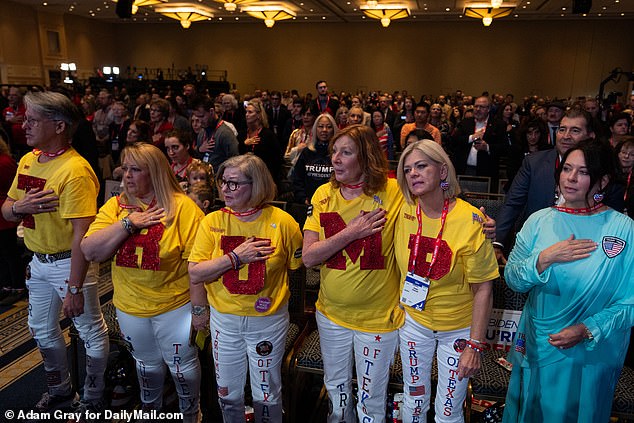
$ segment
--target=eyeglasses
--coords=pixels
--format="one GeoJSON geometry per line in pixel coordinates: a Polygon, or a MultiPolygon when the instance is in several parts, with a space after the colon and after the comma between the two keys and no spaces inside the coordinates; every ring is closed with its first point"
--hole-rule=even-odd
{"type": "Polygon", "coordinates": [[[230,181],[223,179],[220,180],[220,185],[221,187],[226,185],[229,190],[231,191],[235,191],[239,188],[244,185],[248,185],[252,184],[252,181],[230,181]]]}
{"type": "Polygon", "coordinates": [[[38,127],[41,123],[51,119],[37,119],[25,116],[24,123],[25,125],[33,128],[38,127]]]}
{"type": "Polygon", "coordinates": [[[618,154],[625,158],[634,157],[634,151],[625,151],[621,150],[618,154]]]}
{"type": "Polygon", "coordinates": [[[150,108],[150,112],[160,112],[160,109],[154,108],[150,108]]]}

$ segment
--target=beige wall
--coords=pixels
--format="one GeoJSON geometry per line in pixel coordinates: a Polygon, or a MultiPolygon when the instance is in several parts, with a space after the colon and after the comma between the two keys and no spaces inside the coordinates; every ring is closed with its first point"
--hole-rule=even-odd
{"type": "MultiPolygon", "coordinates": [[[[614,67],[634,70],[634,38],[629,37],[634,20],[543,21],[535,22],[500,20],[487,29],[475,20],[440,23],[417,23],[395,22],[386,30],[376,22],[360,24],[335,24],[319,23],[305,24],[279,23],[271,30],[262,25],[242,24],[194,23],[189,30],[183,30],[177,22],[162,24],[110,24],[68,15],[63,16],[67,60],[77,62],[81,76],[87,75],[95,68],[108,64],[155,68],[183,68],[197,64],[228,71],[228,78],[241,92],[250,92],[257,88],[281,89],[296,88],[301,92],[314,91],[314,81],[325,78],[332,89],[349,91],[381,89],[391,91],[405,88],[415,95],[444,93],[458,88],[475,95],[486,89],[491,92],[512,92],[519,96],[531,94],[558,96],[596,95],[601,81],[614,67]]],[[[0,78],[7,83],[6,69],[10,66],[43,66],[37,35],[38,15],[26,7],[3,1],[0,5],[0,78]]],[[[617,85],[608,83],[607,91],[627,89],[624,81],[617,85]]]]}

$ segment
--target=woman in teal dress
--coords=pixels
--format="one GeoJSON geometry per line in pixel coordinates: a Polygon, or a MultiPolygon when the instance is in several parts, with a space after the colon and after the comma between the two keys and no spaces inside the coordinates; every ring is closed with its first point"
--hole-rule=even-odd
{"type": "Polygon", "coordinates": [[[604,190],[614,176],[615,166],[608,147],[595,141],[584,141],[564,155],[556,176],[561,205],[539,211],[530,216],[517,237],[517,241],[507,263],[505,273],[507,284],[516,291],[529,293],[521,318],[517,336],[509,357],[514,366],[506,402],[504,422],[605,422],[609,420],[613,396],[628,346],[630,329],[634,322],[634,293],[633,272],[634,220],[602,204],[604,190]]]}

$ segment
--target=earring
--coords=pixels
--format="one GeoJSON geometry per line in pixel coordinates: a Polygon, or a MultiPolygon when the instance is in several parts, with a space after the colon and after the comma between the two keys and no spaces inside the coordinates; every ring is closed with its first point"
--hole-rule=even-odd
{"type": "Polygon", "coordinates": [[[600,203],[602,202],[604,198],[604,194],[602,192],[598,192],[593,195],[593,200],[594,198],[595,203],[600,203]]]}
{"type": "Polygon", "coordinates": [[[450,186],[448,182],[446,180],[442,180],[440,183],[440,187],[442,191],[446,191],[448,190],[450,186]]]}

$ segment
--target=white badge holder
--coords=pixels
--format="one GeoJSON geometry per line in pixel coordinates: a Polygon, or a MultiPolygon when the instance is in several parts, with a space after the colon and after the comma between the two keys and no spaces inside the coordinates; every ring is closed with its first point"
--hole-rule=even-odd
{"type": "Polygon", "coordinates": [[[405,279],[400,302],[404,304],[420,311],[424,310],[426,300],[428,293],[430,281],[427,277],[420,276],[412,272],[408,272],[405,279]]]}

